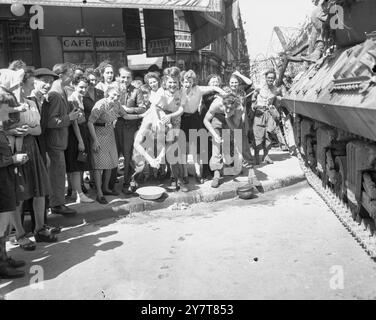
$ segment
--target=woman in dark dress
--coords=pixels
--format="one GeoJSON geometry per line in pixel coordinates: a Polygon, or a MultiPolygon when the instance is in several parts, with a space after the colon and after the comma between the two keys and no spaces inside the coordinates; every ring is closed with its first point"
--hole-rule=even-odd
{"type": "Polygon", "coordinates": [[[16,230],[16,236],[18,245],[25,250],[34,250],[36,246],[26,235],[25,231],[22,224],[22,206],[25,201],[31,201],[35,215],[35,222],[34,237],[37,242],[56,242],[58,239],[52,230],[44,224],[45,202],[45,198],[49,195],[50,187],[47,169],[40,152],[36,137],[41,134],[41,127],[40,123],[41,119],[37,104],[34,101],[27,99],[34,87],[34,74],[32,70],[27,70],[20,86],[21,91],[20,96],[20,103],[24,105],[26,111],[20,113],[20,123],[24,124],[22,127],[7,131],[7,135],[12,135],[16,136],[20,135],[18,130],[23,130],[22,136],[24,136],[22,150],[23,153],[27,153],[29,160],[26,164],[20,167],[20,173],[24,180],[24,187],[19,195],[20,205],[17,210],[11,221],[16,230]]]}
{"type": "MultiPolygon", "coordinates": [[[[7,230],[9,226],[11,215],[14,215],[18,202],[17,195],[19,190],[18,189],[17,176],[14,171],[18,170],[17,166],[24,164],[27,160],[27,156],[23,154],[12,155],[10,144],[1,126],[0,127],[0,175],[1,179],[0,190],[0,278],[7,279],[23,277],[26,274],[22,271],[15,268],[25,266],[25,261],[16,261],[8,257],[6,250],[6,240],[7,230]]],[[[0,122],[9,120],[9,113],[17,104],[15,97],[10,93],[0,87],[0,122]]]]}
{"type": "Polygon", "coordinates": [[[66,170],[67,174],[70,175],[73,191],[78,193],[77,202],[82,203],[91,203],[95,201],[85,195],[82,190],[81,183],[81,178],[82,172],[91,170],[90,134],[87,125],[87,119],[85,115],[85,110],[83,102],[83,98],[86,93],[88,85],[88,79],[83,76],[75,76],[72,82],[74,90],[69,99],[70,110],[80,110],[80,117],[76,120],[73,123],[69,128],[68,145],[65,152],[66,170]]]}

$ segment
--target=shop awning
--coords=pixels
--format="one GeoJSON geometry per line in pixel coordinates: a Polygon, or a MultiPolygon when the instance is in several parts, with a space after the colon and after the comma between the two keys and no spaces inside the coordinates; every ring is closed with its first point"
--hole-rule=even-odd
{"type": "Polygon", "coordinates": [[[146,57],[146,54],[140,54],[138,55],[129,55],[128,58],[128,65],[131,69],[135,71],[142,70],[147,70],[150,66],[154,65],[158,66],[159,69],[162,69],[163,59],[163,57],[159,57],[151,58],[146,57]]]}
{"type": "Polygon", "coordinates": [[[26,5],[58,6],[68,6],[91,7],[116,8],[132,8],[155,9],[181,10],[196,11],[203,11],[220,12],[220,4],[223,0],[89,0],[84,4],[82,0],[22,0],[18,1],[12,0],[3,0],[2,3],[7,3],[11,4],[16,3],[20,3],[26,5]]]}
{"type": "Polygon", "coordinates": [[[221,3],[219,12],[207,12],[195,13],[188,11],[184,12],[187,21],[192,34],[192,46],[194,50],[199,50],[214,42],[220,38],[232,32],[239,27],[240,13],[238,0],[223,0],[221,3]]]}

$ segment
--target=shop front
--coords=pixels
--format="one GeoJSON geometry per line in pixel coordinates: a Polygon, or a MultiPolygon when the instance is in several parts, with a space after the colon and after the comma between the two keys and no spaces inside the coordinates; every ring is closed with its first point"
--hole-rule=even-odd
{"type": "Polygon", "coordinates": [[[38,31],[31,29],[29,25],[29,19],[27,15],[21,19],[17,19],[13,17],[9,9],[9,5],[0,5],[0,68],[7,67],[10,61],[20,59],[24,61],[29,65],[40,65],[39,44],[38,31]]]}
{"type": "MultiPolygon", "coordinates": [[[[11,8],[12,0],[0,5],[0,68],[7,67],[11,61],[20,59],[35,67],[45,67],[52,68],[56,63],[69,62],[86,67],[97,66],[100,62],[107,60],[114,64],[115,68],[128,64],[127,56],[131,55],[147,53],[148,57],[169,56],[169,60],[183,60],[193,65],[196,61],[191,63],[183,57],[176,59],[175,38],[169,39],[164,35],[162,21],[166,26],[170,26],[164,19],[158,19],[154,12],[178,9],[189,10],[194,14],[200,14],[200,11],[211,10],[219,10],[219,1],[206,0],[194,1],[188,0],[174,1],[172,5],[161,0],[143,1],[126,0],[110,1],[104,1],[94,0],[82,5],[82,1],[74,0],[69,2],[69,6],[62,7],[63,1],[48,0],[40,1],[36,0],[31,4],[38,4],[43,6],[43,28],[35,30],[30,29],[29,23],[31,16],[28,9],[31,6],[26,6],[25,14],[21,16],[14,13],[11,8]],[[140,30],[141,26],[136,26],[132,21],[138,21],[141,7],[145,11],[149,10],[150,22],[145,21],[146,33],[146,48],[143,48],[143,38],[140,30]],[[131,34],[129,26],[136,30],[131,34]],[[163,8],[169,10],[160,10],[156,8],[163,8]],[[165,43],[169,45],[159,45],[165,43]]],[[[173,32],[173,16],[171,27],[173,32]]]]}

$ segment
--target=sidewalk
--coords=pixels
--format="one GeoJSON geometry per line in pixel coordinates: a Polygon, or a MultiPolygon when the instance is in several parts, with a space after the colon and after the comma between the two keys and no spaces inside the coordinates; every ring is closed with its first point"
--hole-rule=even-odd
{"type": "MultiPolygon", "coordinates": [[[[166,191],[165,195],[160,199],[156,201],[149,201],[140,199],[137,195],[129,196],[125,196],[122,192],[119,197],[106,197],[110,203],[107,205],[102,205],[96,202],[92,204],[67,204],[71,207],[77,210],[78,214],[74,216],[70,217],[52,214],[48,216],[48,225],[58,225],[64,227],[70,227],[109,218],[117,218],[134,213],[161,209],[173,206],[185,206],[201,202],[212,202],[236,198],[236,188],[247,183],[247,176],[240,176],[238,177],[224,177],[219,188],[215,189],[211,188],[211,181],[207,181],[201,185],[195,183],[194,177],[190,177],[190,183],[188,186],[191,191],[187,193],[179,192],[169,192],[167,188],[169,185],[169,180],[158,186],[165,187],[166,191]]],[[[270,155],[275,164],[267,165],[260,165],[255,168],[256,174],[262,185],[263,192],[266,192],[295,184],[304,180],[304,175],[299,165],[298,159],[294,157],[290,157],[288,153],[277,150],[272,150],[270,155]]],[[[120,192],[121,186],[120,182],[116,188],[120,192]]],[[[90,197],[95,198],[95,194],[91,192],[90,197]]]]}

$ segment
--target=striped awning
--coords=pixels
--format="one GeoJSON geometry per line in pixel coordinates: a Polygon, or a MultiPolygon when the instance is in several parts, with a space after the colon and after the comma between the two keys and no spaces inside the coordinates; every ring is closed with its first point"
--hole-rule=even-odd
{"type": "Polygon", "coordinates": [[[82,0],[2,0],[1,3],[6,3],[11,4],[18,3],[26,5],[58,6],[67,6],[92,7],[115,8],[132,8],[155,9],[181,10],[194,11],[218,12],[222,9],[220,3],[224,0],[88,0],[84,4],[82,0]]]}

